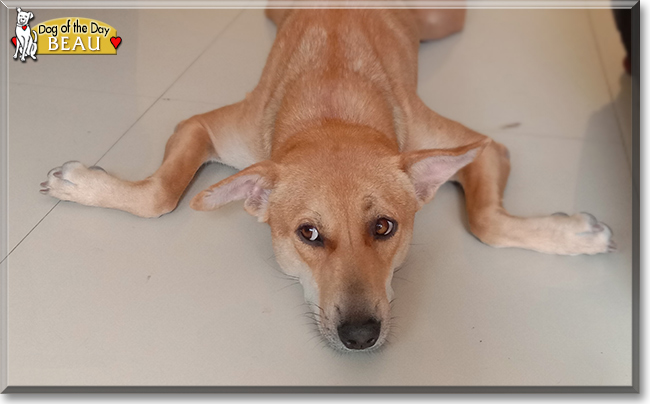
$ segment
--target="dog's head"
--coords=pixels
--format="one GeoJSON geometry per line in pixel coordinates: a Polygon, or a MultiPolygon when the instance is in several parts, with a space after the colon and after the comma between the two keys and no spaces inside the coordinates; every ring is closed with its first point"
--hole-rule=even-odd
{"type": "Polygon", "coordinates": [[[404,260],[410,245],[415,214],[423,204],[431,200],[439,187],[459,169],[471,162],[483,147],[483,143],[447,150],[428,150],[400,153],[385,135],[362,128],[334,128],[330,127],[295,136],[280,150],[273,150],[271,159],[253,165],[199,193],[191,202],[192,209],[211,210],[235,200],[245,200],[245,209],[261,221],[270,223],[276,260],[287,274],[298,277],[304,289],[306,301],[312,305],[322,335],[335,347],[344,351],[377,348],[384,342],[389,330],[392,273],[404,260]]]}
{"type": "Polygon", "coordinates": [[[22,8],[17,8],[17,25],[22,26],[27,25],[30,19],[34,17],[32,13],[33,12],[24,12],[20,9],[22,8]]]}

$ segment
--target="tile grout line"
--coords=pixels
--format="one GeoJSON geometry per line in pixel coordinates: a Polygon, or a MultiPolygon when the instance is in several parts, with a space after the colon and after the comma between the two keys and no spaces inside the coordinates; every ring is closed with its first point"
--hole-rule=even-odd
{"type": "Polygon", "coordinates": [[[49,214],[61,201],[62,200],[58,200],[55,204],[37,223],[37,224],[33,226],[27,234],[15,245],[13,249],[12,248],[5,257],[0,260],[0,264],[2,264],[11,254],[37,227],[49,214]]]}
{"type": "MultiPolygon", "coordinates": [[[[607,79],[607,75],[605,68],[604,56],[602,52],[594,26],[594,23],[592,17],[591,10],[585,10],[587,14],[588,23],[591,31],[594,44],[599,60],[601,69],[600,69],[606,84],[612,105],[612,107],[619,131],[622,149],[628,163],[626,166],[633,181],[634,175],[632,168],[632,156],[628,155],[627,146],[624,137],[625,137],[620,119],[616,108],[614,96],[609,80],[607,79]]],[[[639,195],[639,191],[634,183],[632,185],[633,194],[639,195]]]]}
{"type": "MultiPolygon", "coordinates": [[[[99,158],[93,165],[97,165],[101,160],[142,118],[158,101],[160,101],[169,90],[185,73],[190,67],[194,65],[199,58],[230,28],[235,21],[237,21],[246,10],[241,10],[239,14],[236,15],[230,23],[226,25],[204,49],[179,75],[155,100],[124,132],[99,158]]],[[[1,265],[16,249],[57,206],[61,201],[59,200],[30,230],[8,253],[7,255],[0,260],[1,265]]]]}
{"type": "Polygon", "coordinates": [[[191,100],[182,98],[172,97],[163,97],[162,100],[165,101],[176,101],[206,105],[212,106],[215,108],[219,108],[221,104],[214,102],[195,100],[191,100]]]}
{"type": "Polygon", "coordinates": [[[238,20],[241,15],[245,10],[239,12],[231,22],[224,27],[215,37],[204,49],[178,76],[161,94],[136,120],[109,148],[93,165],[97,165],[110,150],[112,150],[116,144],[120,141],[143,116],[159,101],[163,98],[163,97],[173,86],[196,62],[217,40],[219,38],[230,28],[234,22],[238,20]]]}
{"type": "Polygon", "coordinates": [[[52,85],[44,84],[37,84],[22,82],[15,81],[11,81],[8,85],[26,86],[46,88],[66,90],[84,92],[107,94],[125,96],[131,97],[148,98],[156,98],[155,95],[136,94],[132,94],[121,92],[115,92],[102,90],[90,89],[76,88],[65,86],[52,85]]]}
{"type": "MultiPolygon", "coordinates": [[[[604,57],[595,29],[591,13],[591,10],[585,10],[595,49],[598,56],[602,76],[605,82],[612,105],[612,109],[616,120],[622,146],[627,160],[631,163],[626,149],[626,145],[624,137],[622,124],[616,109],[614,94],[606,73],[604,57]]],[[[627,165],[631,175],[632,174],[630,164],[627,165]]]]}
{"type": "MultiPolygon", "coordinates": [[[[615,101],[612,89],[606,74],[605,69],[605,64],[603,55],[602,50],[600,45],[595,31],[592,17],[589,11],[590,10],[586,10],[588,23],[591,32],[594,45],[600,63],[600,67],[601,73],[605,81],[608,91],[610,97],[610,101],[614,102],[615,101]]],[[[618,115],[619,114],[615,114],[617,125],[619,128],[619,132],[622,132],[622,129],[618,115]]]]}

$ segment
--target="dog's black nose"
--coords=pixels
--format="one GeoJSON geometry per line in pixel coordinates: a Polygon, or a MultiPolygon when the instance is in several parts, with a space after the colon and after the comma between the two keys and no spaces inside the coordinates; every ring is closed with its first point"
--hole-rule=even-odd
{"type": "Polygon", "coordinates": [[[381,326],[381,322],[373,318],[363,322],[346,322],[338,327],[338,334],[340,339],[348,349],[361,350],[372,347],[377,341],[380,334],[381,326]]]}

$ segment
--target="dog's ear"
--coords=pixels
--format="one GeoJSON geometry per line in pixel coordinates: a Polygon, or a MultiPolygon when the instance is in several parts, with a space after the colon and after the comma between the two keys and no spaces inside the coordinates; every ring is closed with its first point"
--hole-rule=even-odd
{"type": "Polygon", "coordinates": [[[267,209],[269,196],[276,182],[277,170],[276,164],[268,159],[250,166],[236,174],[229,177],[213,185],[195,196],[190,203],[192,209],[204,211],[216,209],[232,201],[245,200],[244,208],[250,214],[257,217],[260,222],[266,222],[268,218],[267,209]]]}
{"type": "Polygon", "coordinates": [[[408,174],[415,188],[416,197],[421,206],[432,200],[438,188],[448,180],[459,170],[474,160],[478,155],[492,140],[486,139],[464,146],[451,149],[430,149],[420,150],[402,153],[401,158],[402,169],[408,174]]]}
{"type": "Polygon", "coordinates": [[[17,8],[16,11],[17,9],[17,13],[21,13],[22,12],[21,8],[17,8]]]}
{"type": "Polygon", "coordinates": [[[33,19],[33,17],[34,17],[32,12],[29,12],[29,19],[33,19]]]}

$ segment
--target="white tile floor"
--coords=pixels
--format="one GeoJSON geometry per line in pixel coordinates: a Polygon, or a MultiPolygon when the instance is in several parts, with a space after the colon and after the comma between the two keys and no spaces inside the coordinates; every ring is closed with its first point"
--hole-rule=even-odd
{"type": "Polygon", "coordinates": [[[628,158],[631,139],[629,81],[621,69],[622,47],[608,10],[471,10],[464,33],[420,47],[420,94],[431,108],[496,138],[511,148],[513,169],[505,197],[506,208],[521,215],[590,211],[612,227],[620,251],[610,255],[561,257],[520,250],[499,250],[482,245],[468,233],[462,195],[453,185],[444,185],[434,202],[417,214],[414,242],[407,264],[395,278],[397,328],[389,346],[377,354],[339,355],[323,345],[303,315],[302,291],[275,271],[268,226],[259,224],[236,203],[212,213],[192,212],[187,201],[199,191],[235,171],[215,164],[203,169],[174,213],[147,221],[121,212],[57,202],[37,192],[49,169],[71,159],[100,164],[110,172],[135,180],[150,174],[159,165],[166,140],[179,120],[241,99],[257,81],[276,31],[260,10],[206,10],[201,12],[161,10],[38,10],[36,22],[71,14],[97,18],[115,26],[124,41],[116,56],[72,57],[41,57],[37,63],[10,62],[9,119],[8,374],[8,385],[629,385],[631,381],[631,178],[628,158]],[[190,19],[196,42],[178,39],[190,19]],[[161,27],[172,30],[164,43],[156,39],[161,27]]]}

